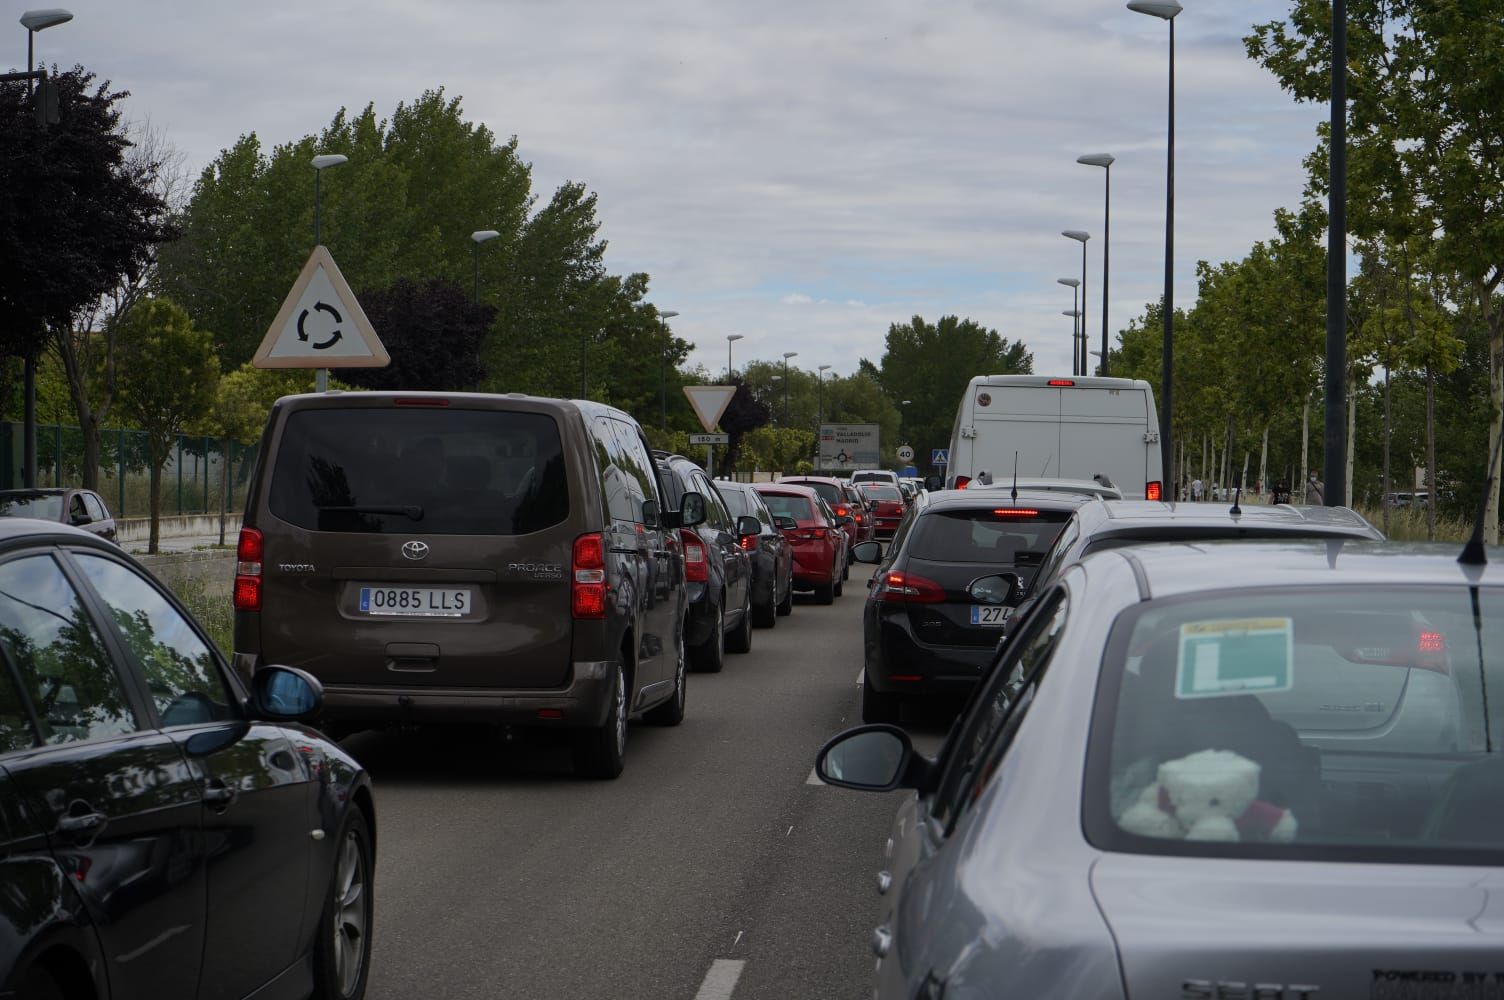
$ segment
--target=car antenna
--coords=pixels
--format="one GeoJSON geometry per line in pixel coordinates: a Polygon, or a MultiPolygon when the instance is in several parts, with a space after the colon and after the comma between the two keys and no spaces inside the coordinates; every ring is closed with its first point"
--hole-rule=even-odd
{"type": "Polygon", "coordinates": [[[1490,458],[1489,466],[1472,533],[1459,556],[1457,561],[1463,565],[1482,566],[1487,564],[1486,551],[1483,542],[1483,533],[1487,510],[1488,500],[1492,490],[1500,455],[1500,444],[1504,442],[1504,434],[1495,443],[1490,458]]]}
{"type": "Polygon", "coordinates": [[[1233,516],[1238,516],[1243,513],[1239,504],[1241,487],[1235,487],[1234,502],[1229,514],[1233,516]]]}
{"type": "Polygon", "coordinates": [[[1013,480],[1011,492],[1010,502],[1016,503],[1018,498],[1017,481],[1018,452],[1016,449],[1015,454],[1015,458],[1013,466],[1013,480]]]}

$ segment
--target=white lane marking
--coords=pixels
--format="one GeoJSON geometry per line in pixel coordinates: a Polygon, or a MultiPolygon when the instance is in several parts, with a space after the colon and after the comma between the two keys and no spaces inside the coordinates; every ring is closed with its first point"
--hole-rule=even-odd
{"type": "Polygon", "coordinates": [[[717,959],[712,964],[694,1000],[730,1000],[745,963],[743,960],[717,959]]]}
{"type": "Polygon", "coordinates": [[[864,668],[858,672],[856,683],[858,687],[862,686],[864,682],[865,672],[865,668],[864,668]]]}
{"type": "Polygon", "coordinates": [[[808,785],[823,785],[824,783],[818,776],[815,769],[813,767],[805,783],[808,785]]]}
{"type": "Polygon", "coordinates": [[[786,833],[786,838],[790,837],[795,826],[791,825],[786,833]]]}
{"type": "Polygon", "coordinates": [[[739,930],[733,942],[733,950],[739,942],[744,933],[744,931],[739,930]]]}

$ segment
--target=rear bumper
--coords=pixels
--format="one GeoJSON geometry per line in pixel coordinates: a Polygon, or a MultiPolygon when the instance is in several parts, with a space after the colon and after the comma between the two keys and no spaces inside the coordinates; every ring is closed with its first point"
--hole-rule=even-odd
{"type": "Polygon", "coordinates": [[[485,723],[552,728],[584,728],[604,725],[610,706],[614,661],[575,661],[568,682],[563,688],[535,689],[421,687],[386,685],[324,685],[323,718],[331,722],[400,723],[485,723]],[[561,718],[539,718],[539,710],[559,711],[561,718]]]}
{"type": "Polygon", "coordinates": [[[830,543],[817,543],[809,543],[807,547],[795,546],[792,573],[793,584],[796,588],[807,589],[833,582],[834,578],[833,568],[836,554],[836,547],[830,543]]]}
{"type": "Polygon", "coordinates": [[[869,601],[864,613],[865,682],[882,693],[961,695],[969,693],[985,673],[995,657],[996,647],[934,645],[923,642],[913,632],[905,615],[879,610],[869,601]],[[897,681],[894,677],[911,678],[897,681]]]}
{"type": "Polygon", "coordinates": [[[687,605],[683,628],[684,641],[688,646],[695,647],[702,646],[712,638],[716,620],[716,606],[712,599],[709,585],[702,583],[690,583],[690,599],[687,605]]]}

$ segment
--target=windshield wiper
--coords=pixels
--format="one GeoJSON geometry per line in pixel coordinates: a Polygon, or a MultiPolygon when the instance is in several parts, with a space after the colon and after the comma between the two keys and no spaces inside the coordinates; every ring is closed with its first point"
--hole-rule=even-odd
{"type": "Polygon", "coordinates": [[[403,515],[414,521],[422,520],[424,514],[423,507],[416,505],[320,505],[316,508],[322,512],[388,515],[403,515]]]}

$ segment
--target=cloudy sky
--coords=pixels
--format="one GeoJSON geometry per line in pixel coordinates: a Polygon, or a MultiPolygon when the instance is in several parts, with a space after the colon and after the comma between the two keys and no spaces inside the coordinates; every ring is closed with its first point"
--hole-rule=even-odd
{"type": "MultiPolygon", "coordinates": [[[[65,65],[82,63],[132,93],[129,112],[165,132],[195,174],[242,133],[255,131],[267,146],[318,131],[339,108],[374,104],[381,115],[435,86],[462,97],[465,114],[503,136],[515,135],[544,197],[563,180],[580,180],[597,192],[611,270],[649,272],[654,303],[679,312],[674,330],[698,345],[693,360],[724,370],[727,334],[740,332],[735,365],[797,351],[796,365],[851,372],[861,356],[877,361],[890,322],[961,314],[1028,343],[1039,371],[1070,371],[1070,292],[1055,279],[1080,273],[1081,249],[1061,229],[1090,231],[1088,329],[1100,340],[1103,171],[1074,163],[1082,153],[1112,152],[1111,323],[1116,332],[1162,287],[1167,33],[1165,22],[1127,11],[1120,0],[632,0],[355,0],[228,2],[213,0],[70,0],[76,20],[37,36],[39,58],[65,65]]],[[[1195,260],[1236,258],[1272,231],[1271,212],[1298,201],[1321,107],[1297,106],[1242,51],[1249,25],[1282,16],[1287,0],[1186,0],[1177,25],[1177,303],[1193,299],[1195,260]]],[[[14,27],[11,61],[24,60],[24,29],[14,27]]],[[[28,6],[5,0],[16,18],[28,6]]]]}

